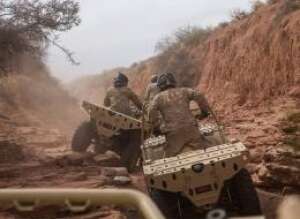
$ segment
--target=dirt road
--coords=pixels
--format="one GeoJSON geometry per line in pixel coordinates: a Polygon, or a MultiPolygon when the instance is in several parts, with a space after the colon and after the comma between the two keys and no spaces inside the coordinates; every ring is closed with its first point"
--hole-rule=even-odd
{"type": "MultiPolygon", "coordinates": [[[[96,189],[116,187],[121,188],[134,188],[145,192],[146,190],[142,174],[138,173],[129,175],[124,168],[118,168],[103,167],[116,164],[116,160],[109,158],[106,163],[100,163],[95,161],[92,156],[88,155],[84,156],[71,152],[69,138],[63,135],[59,130],[40,127],[23,122],[13,123],[11,120],[3,118],[0,122],[0,144],[1,148],[0,171],[0,188],[40,188],[44,187],[57,188],[94,188],[96,189]],[[125,181],[114,180],[116,176],[125,176],[125,181]]],[[[66,208],[57,206],[44,206],[31,213],[26,214],[18,212],[11,208],[5,209],[1,208],[0,218],[10,218],[14,219],[21,218],[53,218],[94,219],[98,218],[115,219],[119,219],[124,218],[123,214],[124,210],[113,206],[94,208],[83,214],[72,214],[66,208]]],[[[262,205],[267,214],[273,218],[276,206],[280,200],[280,196],[263,191],[259,191],[262,205]]]]}

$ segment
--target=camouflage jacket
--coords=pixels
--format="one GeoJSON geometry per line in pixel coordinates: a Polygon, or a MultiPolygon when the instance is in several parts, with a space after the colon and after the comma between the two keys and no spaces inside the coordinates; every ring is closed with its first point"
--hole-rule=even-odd
{"type": "Polygon", "coordinates": [[[104,99],[104,106],[109,107],[113,110],[127,115],[133,116],[133,112],[131,108],[131,101],[140,111],[142,108],[142,104],[138,97],[130,88],[126,87],[122,87],[120,88],[111,88],[107,91],[106,96],[104,99]]]}
{"type": "Polygon", "coordinates": [[[201,110],[208,111],[208,103],[206,99],[203,95],[196,91],[192,89],[186,88],[172,88],[157,94],[153,100],[150,104],[149,109],[149,114],[150,122],[155,125],[158,120],[160,114],[162,118],[163,127],[161,127],[161,131],[165,133],[176,131],[182,128],[187,127],[193,127],[197,126],[197,122],[190,109],[190,102],[195,101],[199,106],[201,110]]]}
{"type": "Polygon", "coordinates": [[[145,93],[144,100],[144,101],[146,108],[148,107],[150,103],[153,99],[160,91],[156,84],[154,83],[150,83],[147,88],[145,93]]]}

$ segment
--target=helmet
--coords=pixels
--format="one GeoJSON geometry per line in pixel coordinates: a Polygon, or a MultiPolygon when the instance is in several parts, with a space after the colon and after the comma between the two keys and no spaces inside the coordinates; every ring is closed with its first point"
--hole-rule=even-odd
{"type": "Polygon", "coordinates": [[[128,79],[126,75],[120,72],[118,74],[114,79],[114,87],[122,87],[127,86],[128,82],[128,79]]]}
{"type": "Polygon", "coordinates": [[[157,81],[157,86],[158,86],[161,91],[162,89],[162,91],[172,87],[175,87],[176,85],[176,81],[174,75],[170,73],[165,73],[161,75],[160,75],[157,81]]]}
{"type": "Polygon", "coordinates": [[[155,74],[151,76],[151,81],[150,79],[151,83],[157,83],[158,77],[158,76],[159,75],[155,74]]]}

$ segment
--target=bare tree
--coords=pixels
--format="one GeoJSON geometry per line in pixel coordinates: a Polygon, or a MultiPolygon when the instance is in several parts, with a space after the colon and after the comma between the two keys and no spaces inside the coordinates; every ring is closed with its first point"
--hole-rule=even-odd
{"type": "Polygon", "coordinates": [[[80,7],[78,2],[73,0],[1,0],[0,3],[0,66],[4,70],[6,61],[17,55],[28,52],[33,55],[40,57],[44,54],[46,48],[51,44],[61,49],[73,64],[79,64],[74,60],[71,52],[58,43],[59,33],[67,31],[80,24],[79,11],[80,7]]]}

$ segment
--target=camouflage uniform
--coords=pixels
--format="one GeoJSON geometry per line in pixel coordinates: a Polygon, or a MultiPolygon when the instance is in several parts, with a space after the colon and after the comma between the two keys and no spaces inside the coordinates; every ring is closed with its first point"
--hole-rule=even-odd
{"type": "Polygon", "coordinates": [[[145,109],[148,110],[150,102],[151,102],[156,95],[160,92],[159,88],[158,88],[156,83],[150,83],[146,90],[144,100],[145,109]]]}
{"type": "Polygon", "coordinates": [[[121,87],[117,88],[113,87],[108,90],[106,96],[104,100],[104,106],[109,107],[113,110],[130,116],[133,116],[133,112],[130,106],[130,101],[132,101],[135,106],[140,110],[142,109],[142,104],[138,97],[130,88],[126,87],[121,87]]]}
{"type": "Polygon", "coordinates": [[[205,148],[209,144],[200,133],[198,129],[197,121],[190,110],[189,106],[191,101],[195,101],[203,111],[208,112],[209,110],[207,101],[203,95],[196,91],[192,89],[186,88],[172,88],[161,92],[154,99],[150,104],[149,111],[149,116],[152,123],[153,124],[157,123],[160,113],[162,118],[163,122],[160,129],[166,136],[168,142],[168,146],[165,150],[167,157],[174,156],[180,152],[184,151],[185,145],[194,149],[205,148]]]}

